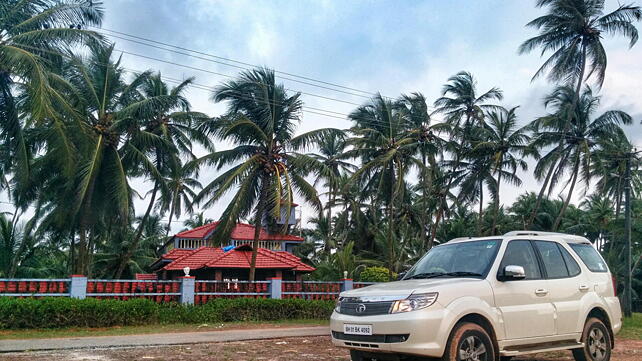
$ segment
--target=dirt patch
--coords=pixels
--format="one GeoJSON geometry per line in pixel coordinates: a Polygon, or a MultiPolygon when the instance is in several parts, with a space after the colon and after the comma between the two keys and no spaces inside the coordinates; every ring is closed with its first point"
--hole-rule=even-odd
{"type": "MultiPolygon", "coordinates": [[[[149,347],[114,349],[82,350],[9,354],[0,355],[0,360],[30,361],[41,360],[64,361],[128,361],[132,360],[173,361],[260,361],[308,360],[325,361],[346,361],[350,359],[347,350],[333,347],[329,337],[323,337],[306,337],[253,341],[203,344],[186,346],[154,347],[149,347]]],[[[642,360],[642,341],[630,340],[618,340],[611,361],[637,361],[642,360]]],[[[571,353],[567,351],[545,354],[537,354],[527,357],[515,358],[515,361],[560,361],[573,360],[571,353]]]]}

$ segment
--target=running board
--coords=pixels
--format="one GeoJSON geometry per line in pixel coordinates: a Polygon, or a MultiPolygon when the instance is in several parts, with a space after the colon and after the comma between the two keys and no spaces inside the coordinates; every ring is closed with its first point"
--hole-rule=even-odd
{"type": "Polygon", "coordinates": [[[513,356],[536,353],[545,352],[559,351],[580,348],[584,347],[584,343],[574,342],[568,342],[564,343],[553,343],[521,346],[521,347],[516,346],[512,346],[500,352],[500,356],[513,356]]]}

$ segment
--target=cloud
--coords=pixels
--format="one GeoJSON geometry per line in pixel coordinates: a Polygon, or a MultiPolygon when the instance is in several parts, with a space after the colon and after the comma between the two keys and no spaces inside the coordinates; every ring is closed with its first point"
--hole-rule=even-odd
{"type": "MultiPolygon", "coordinates": [[[[418,91],[435,100],[449,76],[461,70],[468,70],[476,76],[480,91],[497,85],[505,92],[505,106],[521,105],[518,114],[523,125],[545,112],[541,99],[552,87],[543,78],[531,83],[531,77],[543,61],[536,52],[522,56],[517,55],[518,44],[535,33],[523,25],[544,12],[535,8],[533,1],[508,1],[493,0],[472,2],[467,0],[407,2],[388,1],[366,2],[328,1],[217,1],[197,0],[172,2],[112,0],[107,2],[105,27],[210,53],[330,82],[391,96],[418,91]]],[[[639,98],[642,93],[642,46],[627,50],[627,44],[607,37],[604,41],[609,55],[609,64],[603,94],[602,109],[620,108],[636,115],[638,122],[628,130],[633,142],[642,144],[640,121],[642,110],[639,98]]],[[[196,75],[197,82],[213,86],[228,78],[125,55],[125,66],[140,69],[161,69],[165,75],[179,78],[196,75]]],[[[164,58],[179,63],[232,75],[239,71],[235,68],[152,49],[118,40],[118,47],[164,58]]],[[[360,104],[367,100],[367,96],[350,95],[282,79],[288,88],[360,104]]],[[[322,126],[349,127],[349,121],[305,113],[299,131],[305,131],[322,126]]],[[[189,93],[194,108],[212,115],[220,114],[225,108],[209,101],[209,92],[194,89],[189,93]]],[[[306,105],[348,114],[355,106],[304,94],[306,105]]],[[[539,191],[539,186],[529,172],[520,174],[525,184],[519,188],[506,186],[501,201],[510,202],[525,190],[539,191]]],[[[226,199],[205,213],[216,219],[227,204],[226,199]]],[[[138,181],[134,184],[142,195],[152,184],[138,181]]],[[[212,179],[216,172],[210,169],[203,171],[203,179],[212,179]]],[[[136,201],[136,207],[141,213],[146,202],[136,201]]],[[[609,0],[606,9],[617,6],[616,0],[609,0]]]]}

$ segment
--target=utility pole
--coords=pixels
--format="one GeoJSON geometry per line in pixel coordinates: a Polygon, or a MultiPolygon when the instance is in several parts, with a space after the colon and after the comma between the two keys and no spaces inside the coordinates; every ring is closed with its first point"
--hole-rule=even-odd
{"type": "Polygon", "coordinates": [[[631,241],[631,169],[631,159],[635,153],[628,153],[626,160],[625,187],[625,223],[626,245],[627,249],[626,254],[626,263],[624,303],[624,313],[625,317],[632,317],[632,283],[631,276],[632,278],[631,265],[632,257],[631,250],[632,246],[631,241]]]}

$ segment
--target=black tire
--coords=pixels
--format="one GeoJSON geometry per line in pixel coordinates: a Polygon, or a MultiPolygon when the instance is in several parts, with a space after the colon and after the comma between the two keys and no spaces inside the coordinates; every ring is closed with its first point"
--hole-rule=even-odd
{"type": "Polygon", "coordinates": [[[573,356],[576,361],[609,361],[611,356],[612,345],[609,331],[605,324],[600,320],[596,318],[589,318],[586,323],[583,331],[581,340],[584,344],[584,348],[573,349],[573,356]]]}
{"type": "Polygon", "coordinates": [[[493,341],[488,333],[483,327],[473,323],[462,323],[457,325],[452,332],[447,344],[446,349],[442,357],[442,361],[467,361],[477,359],[480,361],[495,361],[497,357],[497,353],[494,347],[493,341]],[[473,355],[477,355],[476,359],[473,355]]]}

